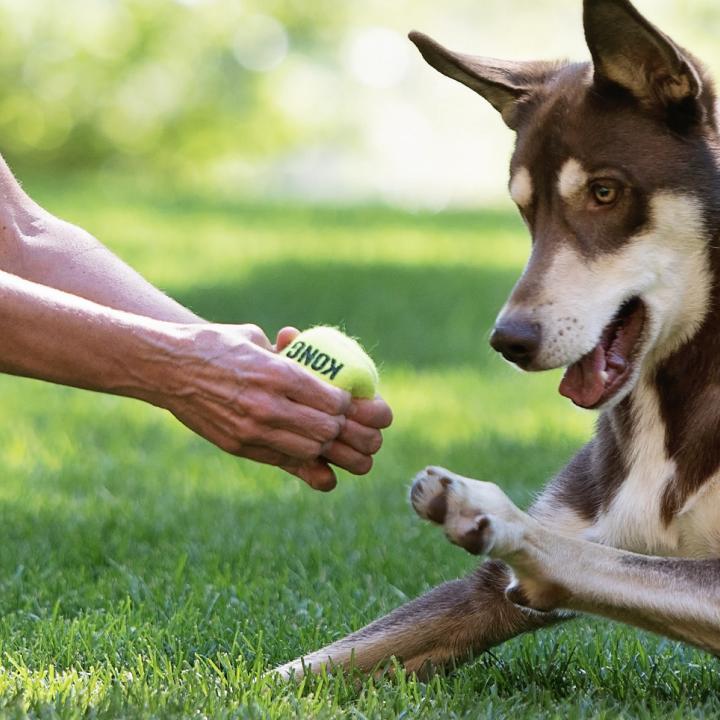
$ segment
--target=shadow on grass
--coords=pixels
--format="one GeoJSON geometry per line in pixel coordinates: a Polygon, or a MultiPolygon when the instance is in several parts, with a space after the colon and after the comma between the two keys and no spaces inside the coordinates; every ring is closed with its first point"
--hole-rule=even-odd
{"type": "Polygon", "coordinates": [[[289,262],[259,266],[250,277],[241,277],[237,282],[211,283],[206,286],[170,288],[170,294],[202,316],[218,322],[253,322],[262,326],[270,335],[287,323],[302,328],[317,324],[339,325],[362,340],[378,361],[420,367],[469,365],[482,366],[490,359],[497,362],[487,345],[487,339],[496,315],[517,278],[516,272],[446,265],[436,267],[383,264],[308,263],[289,262]]]}
{"type": "MultiPolygon", "coordinates": [[[[442,463],[458,471],[494,476],[500,462],[493,442],[459,443],[436,452],[407,433],[394,433],[391,451],[381,456],[371,478],[342,477],[338,489],[329,495],[316,494],[295,479],[275,471],[223,455],[199,439],[176,432],[164,423],[124,427],[121,441],[112,422],[79,428],[75,441],[85,450],[70,456],[59,469],[38,463],[29,478],[7,472],[6,483],[13,487],[21,483],[23,491],[0,500],[3,551],[0,561],[0,613],[29,612],[43,617],[55,609],[70,616],[117,603],[129,595],[146,606],[170,607],[182,601],[186,583],[176,581],[178,563],[185,557],[184,571],[193,583],[242,597],[246,607],[254,607],[254,594],[284,595],[279,586],[294,586],[293,592],[337,601],[336,581],[358,600],[357,577],[373,578],[363,602],[371,610],[360,622],[396,603],[398,587],[410,596],[453,573],[445,555],[454,557],[459,568],[467,565],[468,559],[442,542],[413,515],[406,498],[411,475],[427,462],[442,463]],[[318,577],[326,578],[324,588],[315,588],[318,577]]],[[[523,505],[529,500],[528,490],[560,464],[567,452],[567,441],[547,438],[539,455],[535,444],[505,439],[501,454],[512,458],[508,491],[523,505]],[[533,482],[526,482],[528,467],[536,476],[533,482]],[[525,477],[513,470],[524,466],[525,477]]],[[[257,601],[257,630],[267,623],[282,623],[270,606],[257,601]]],[[[335,622],[342,622],[343,606],[338,607],[335,622]]]]}

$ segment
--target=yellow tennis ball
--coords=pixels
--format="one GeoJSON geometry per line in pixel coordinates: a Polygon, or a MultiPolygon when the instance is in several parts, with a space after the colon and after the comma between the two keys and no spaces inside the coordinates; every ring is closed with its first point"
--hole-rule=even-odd
{"type": "Polygon", "coordinates": [[[373,361],[357,341],[335,328],[327,326],[317,326],[301,332],[281,353],[296,362],[319,378],[351,393],[354,398],[375,398],[379,378],[377,369],[373,361]]]}

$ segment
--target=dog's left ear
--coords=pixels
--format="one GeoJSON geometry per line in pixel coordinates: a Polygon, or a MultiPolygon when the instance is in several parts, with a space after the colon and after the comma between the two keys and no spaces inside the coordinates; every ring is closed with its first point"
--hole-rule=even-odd
{"type": "Polygon", "coordinates": [[[629,0],[584,0],[584,26],[587,43],[593,60],[596,83],[600,85],[610,83],[621,86],[630,92],[646,107],[666,107],[699,100],[703,90],[702,79],[692,60],[668,37],[641,15],[629,0]]]}
{"type": "Polygon", "coordinates": [[[559,69],[560,63],[506,61],[454,52],[446,48],[425,34],[413,30],[409,35],[410,40],[417,46],[426,61],[441,73],[465,85],[485,98],[501,115],[506,124],[512,129],[517,129],[520,117],[519,109],[537,89],[550,79],[559,69]]]}

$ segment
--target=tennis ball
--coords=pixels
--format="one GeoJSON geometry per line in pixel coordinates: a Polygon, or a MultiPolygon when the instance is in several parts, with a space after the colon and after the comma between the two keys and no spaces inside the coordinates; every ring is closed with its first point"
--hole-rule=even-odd
{"type": "Polygon", "coordinates": [[[351,393],[354,398],[371,398],[375,397],[379,377],[375,364],[357,341],[335,328],[327,326],[317,326],[301,332],[281,353],[296,362],[319,378],[351,393]]]}

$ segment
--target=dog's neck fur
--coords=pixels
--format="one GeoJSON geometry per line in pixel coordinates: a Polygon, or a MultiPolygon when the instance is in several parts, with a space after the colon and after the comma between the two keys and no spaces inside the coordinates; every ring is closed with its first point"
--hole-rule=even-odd
{"type": "MultiPolygon", "coordinates": [[[[720,172],[720,156],[712,151],[713,159],[695,193],[700,220],[698,232],[691,235],[704,255],[699,263],[707,277],[693,276],[697,321],[686,337],[669,336],[646,355],[634,390],[615,406],[601,413],[594,438],[557,478],[545,500],[558,499],[553,505],[569,507],[568,526],[583,529],[589,539],[641,552],[671,555],[690,553],[696,556],[710,556],[720,551],[720,533],[714,527],[720,508],[720,339],[720,172]]],[[[715,144],[712,136],[707,142],[710,153],[715,144]]]]}
{"type": "Polygon", "coordinates": [[[662,517],[667,524],[679,513],[690,499],[717,473],[720,466],[720,369],[718,362],[720,345],[720,255],[715,236],[708,249],[712,280],[706,316],[698,331],[685,343],[647,372],[648,380],[657,398],[658,413],[665,430],[664,454],[676,464],[674,476],[663,492],[662,517]]]}
{"type": "MultiPolygon", "coordinates": [[[[587,537],[597,541],[621,545],[632,550],[662,554],[679,554],[688,548],[681,545],[693,540],[683,536],[682,517],[687,513],[705,512],[715,514],[720,505],[720,364],[720,223],[714,217],[713,226],[718,229],[706,240],[711,279],[704,318],[695,333],[668,352],[661,347],[649,355],[634,389],[623,401],[600,416],[594,439],[571,463],[556,485],[562,496],[587,523],[587,537]],[[565,486],[561,480],[570,473],[574,479],[565,486]]],[[[711,554],[720,538],[706,532],[707,547],[692,549],[697,554],[711,554]]]]}

